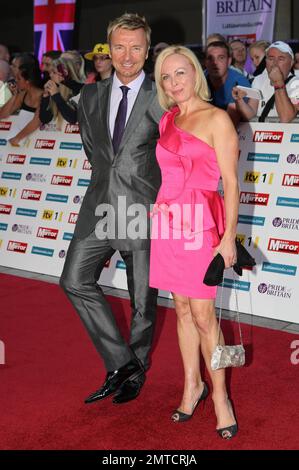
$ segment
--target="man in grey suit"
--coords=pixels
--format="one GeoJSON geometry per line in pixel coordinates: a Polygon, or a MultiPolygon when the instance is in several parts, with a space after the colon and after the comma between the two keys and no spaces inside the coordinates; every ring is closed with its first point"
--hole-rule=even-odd
{"type": "Polygon", "coordinates": [[[124,403],[137,397],[145,380],[145,372],[149,366],[149,357],[153,336],[156,311],[157,291],[149,287],[149,222],[148,213],[155,200],[161,181],[160,171],[155,156],[155,149],[158,136],[158,125],[162,112],[157,100],[155,85],[144,73],[143,67],[150,45],[150,29],[145,19],[135,14],[126,13],[109,24],[108,39],[112,61],[115,71],[113,77],[84,87],[81,92],[79,107],[79,126],[85,152],[92,166],[91,181],[82,204],[73,239],[70,244],[60,284],[76,309],[107,369],[107,375],[104,384],[84,401],[90,403],[114,394],[113,403],[124,403]],[[120,253],[126,265],[127,280],[132,310],[130,340],[128,345],[120,332],[110,307],[97,283],[102,270],[117,249],[120,253]],[[139,237],[127,230],[134,219],[132,212],[123,207],[124,200],[127,208],[144,207],[143,215],[138,217],[139,237]],[[111,217],[112,211],[116,217],[111,217]]]}

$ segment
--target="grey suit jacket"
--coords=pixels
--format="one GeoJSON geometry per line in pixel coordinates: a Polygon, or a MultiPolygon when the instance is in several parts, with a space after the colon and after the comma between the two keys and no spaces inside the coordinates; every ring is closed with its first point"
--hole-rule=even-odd
{"type": "Polygon", "coordinates": [[[115,213],[115,226],[110,214],[110,224],[106,227],[111,246],[119,250],[143,250],[149,248],[149,215],[150,205],[155,202],[156,195],[161,183],[160,171],[155,155],[156,143],[159,136],[158,125],[163,112],[157,100],[155,84],[147,77],[145,77],[128,120],[117,154],[114,154],[109,127],[109,108],[112,82],[112,78],[89,85],[83,87],[79,104],[78,115],[81,136],[85,152],[92,167],[91,181],[83,201],[75,230],[75,237],[84,238],[94,230],[97,224],[104,226],[107,217],[96,217],[95,212],[97,206],[108,203],[115,213]],[[135,215],[127,216],[127,209],[133,204],[142,204],[145,209],[142,218],[138,212],[138,229],[142,224],[143,237],[133,238],[126,233],[126,227],[131,226],[137,220],[135,215]],[[123,204],[119,207],[119,196],[123,204]]]}

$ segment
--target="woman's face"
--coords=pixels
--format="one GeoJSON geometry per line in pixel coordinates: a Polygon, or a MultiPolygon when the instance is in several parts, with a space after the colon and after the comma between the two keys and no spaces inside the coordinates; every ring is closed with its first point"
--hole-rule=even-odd
{"type": "Polygon", "coordinates": [[[13,59],[11,63],[11,70],[14,78],[16,79],[17,73],[19,69],[19,67],[21,63],[21,59],[17,57],[13,59]]]}
{"type": "Polygon", "coordinates": [[[95,54],[93,58],[94,66],[98,74],[99,73],[100,74],[109,72],[112,68],[112,62],[110,57],[108,56],[110,55],[99,54],[95,54]]]}
{"type": "Polygon", "coordinates": [[[52,66],[50,69],[49,73],[51,80],[58,84],[64,80],[64,78],[62,74],[60,73],[59,72],[56,67],[52,66]]]}
{"type": "Polygon", "coordinates": [[[195,96],[196,73],[193,65],[189,62],[188,58],[181,54],[176,53],[167,57],[162,64],[161,71],[161,77],[160,79],[161,85],[166,95],[178,104],[188,101],[195,96]]]}
{"type": "Polygon", "coordinates": [[[255,67],[257,67],[265,56],[265,52],[262,48],[256,47],[250,49],[250,56],[253,63],[255,67]]]}
{"type": "Polygon", "coordinates": [[[22,77],[21,72],[18,70],[17,69],[16,76],[16,80],[17,88],[22,91],[28,90],[29,86],[30,86],[30,82],[22,77]]]}

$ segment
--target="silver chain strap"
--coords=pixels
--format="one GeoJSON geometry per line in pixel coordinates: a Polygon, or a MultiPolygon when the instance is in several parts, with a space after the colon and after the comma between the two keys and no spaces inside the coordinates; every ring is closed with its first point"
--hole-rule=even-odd
{"type": "MultiPolygon", "coordinates": [[[[236,308],[237,317],[239,330],[240,341],[243,347],[243,340],[240,322],[238,299],[236,287],[236,283],[235,274],[233,270],[233,282],[234,282],[233,286],[235,294],[236,308]]],[[[222,314],[223,296],[223,291],[224,285],[223,287],[224,281],[224,275],[223,273],[222,279],[220,297],[219,317],[218,326],[218,339],[217,344],[220,344],[220,335],[221,331],[220,327],[222,314]]]]}

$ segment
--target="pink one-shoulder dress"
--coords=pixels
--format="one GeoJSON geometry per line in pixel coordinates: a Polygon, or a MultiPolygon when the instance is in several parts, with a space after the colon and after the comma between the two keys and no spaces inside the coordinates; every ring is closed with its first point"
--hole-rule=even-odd
{"type": "Polygon", "coordinates": [[[225,223],[223,199],[217,191],[220,176],[220,172],[215,151],[210,145],[193,135],[179,128],[175,123],[175,117],[179,110],[177,106],[163,115],[160,122],[160,139],[158,140],[156,153],[162,176],[162,183],[155,204],[151,213],[152,226],[151,231],[150,286],[192,298],[205,299],[212,299],[216,297],[216,287],[203,284],[203,279],[208,266],[214,255],[215,247],[219,244],[224,231],[225,223]]]}

